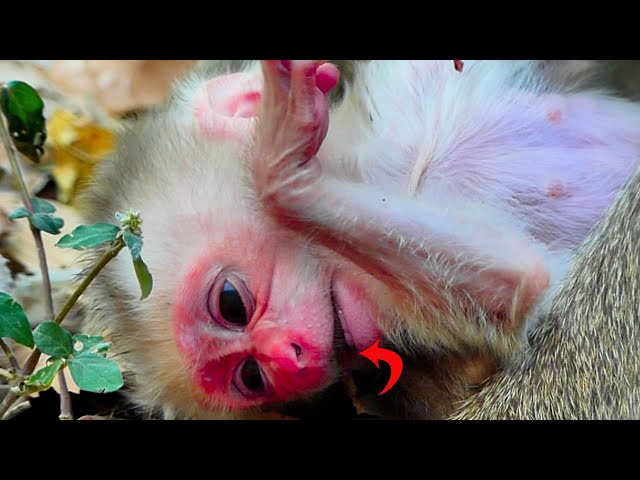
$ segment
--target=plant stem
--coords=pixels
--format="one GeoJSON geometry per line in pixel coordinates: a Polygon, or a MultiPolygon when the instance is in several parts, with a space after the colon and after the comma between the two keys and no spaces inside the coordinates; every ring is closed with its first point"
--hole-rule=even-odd
{"type": "Polygon", "coordinates": [[[32,407],[28,401],[23,401],[23,402],[16,405],[9,410],[6,414],[4,418],[4,419],[8,420],[17,416],[32,407]]]}
{"type": "Polygon", "coordinates": [[[4,115],[0,113],[0,136],[6,152],[12,171],[13,176],[18,184],[18,192],[21,196],[24,204],[28,211],[33,214],[34,210],[30,198],[27,187],[22,176],[17,158],[17,151],[14,145],[5,122],[4,115]]]}
{"type": "Polygon", "coordinates": [[[61,323],[72,308],[80,296],[100,272],[112,259],[116,257],[121,250],[125,247],[124,241],[119,237],[114,243],[110,249],[102,256],[98,262],[87,275],[63,307],[57,316],[54,321],[57,325],[61,323]]]}
{"type": "Polygon", "coordinates": [[[2,368],[0,368],[0,376],[4,376],[6,378],[10,380],[13,380],[15,377],[15,375],[11,372],[2,368]]]}
{"type": "Polygon", "coordinates": [[[73,416],[70,396],[63,368],[57,372],[60,390],[60,411],[59,420],[73,420],[73,416]]]}
{"type": "MultiPolygon", "coordinates": [[[[55,319],[55,323],[60,324],[72,308],[80,296],[86,289],[92,281],[108,263],[111,260],[125,247],[124,241],[119,237],[113,244],[103,255],[98,262],[87,275],[71,296],[55,319]]],[[[31,375],[37,364],[41,353],[36,347],[30,355],[25,363],[23,372],[25,376],[31,375]]],[[[6,396],[0,405],[0,420],[4,415],[16,399],[19,396],[10,391],[6,396]]]]}
{"type": "MultiPolygon", "coordinates": [[[[35,213],[31,202],[29,193],[21,172],[18,160],[18,153],[10,136],[5,120],[4,115],[0,113],[0,138],[4,146],[12,171],[13,176],[18,183],[18,189],[25,207],[31,215],[35,213]]],[[[42,275],[45,304],[45,314],[47,319],[51,320],[55,317],[48,266],[46,258],[46,254],[40,231],[30,223],[30,229],[36,245],[40,267],[42,275]]]]}
{"type": "Polygon", "coordinates": [[[14,403],[18,396],[10,390],[6,395],[0,404],[0,419],[5,420],[5,414],[14,403]]]}
{"type": "Polygon", "coordinates": [[[15,356],[10,348],[4,340],[0,339],[0,347],[8,359],[10,363],[16,374],[20,375],[23,372],[15,356]]]}

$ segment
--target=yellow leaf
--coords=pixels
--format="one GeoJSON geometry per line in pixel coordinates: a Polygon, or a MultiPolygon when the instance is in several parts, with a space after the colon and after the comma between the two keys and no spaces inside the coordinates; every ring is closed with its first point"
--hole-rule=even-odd
{"type": "Polygon", "coordinates": [[[68,146],[78,139],[79,135],[77,130],[76,121],[76,117],[70,112],[63,110],[56,110],[50,118],[47,124],[47,130],[50,142],[54,148],[60,148],[68,146]]]}
{"type": "Polygon", "coordinates": [[[64,110],[57,110],[51,116],[47,124],[49,148],[53,159],[53,169],[52,174],[58,189],[58,199],[64,203],[71,203],[77,194],[88,182],[92,176],[95,165],[113,151],[115,144],[114,132],[108,128],[92,123],[90,119],[77,116],[71,112],[64,110]]]}

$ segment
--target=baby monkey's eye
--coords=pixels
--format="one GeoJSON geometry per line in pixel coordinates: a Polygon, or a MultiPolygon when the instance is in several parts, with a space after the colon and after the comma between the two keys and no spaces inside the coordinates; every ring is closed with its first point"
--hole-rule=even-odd
{"type": "Polygon", "coordinates": [[[242,281],[236,278],[224,278],[215,282],[210,294],[209,303],[209,312],[213,319],[223,326],[232,329],[244,328],[249,323],[252,313],[252,304],[246,287],[242,281]]]}
{"type": "Polygon", "coordinates": [[[248,397],[261,397],[267,395],[268,389],[264,376],[256,360],[252,358],[249,358],[240,365],[235,374],[234,382],[237,389],[244,395],[248,397]]]}
{"type": "Polygon", "coordinates": [[[248,324],[248,320],[246,310],[240,294],[236,288],[227,279],[224,284],[220,294],[219,303],[219,309],[221,317],[227,322],[233,324],[233,325],[244,326],[248,324]]]}

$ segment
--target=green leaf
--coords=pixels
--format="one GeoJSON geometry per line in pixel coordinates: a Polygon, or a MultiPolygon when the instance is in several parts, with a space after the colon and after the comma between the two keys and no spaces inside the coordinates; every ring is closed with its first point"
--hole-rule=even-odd
{"type": "Polygon", "coordinates": [[[103,342],[105,337],[99,336],[91,336],[79,334],[73,336],[73,342],[74,356],[84,355],[85,353],[107,351],[104,347],[106,345],[108,349],[109,343],[103,342]]]}
{"type": "Polygon", "coordinates": [[[31,197],[31,200],[33,208],[36,213],[49,214],[56,212],[56,207],[52,204],[44,200],[37,197],[31,197]]]}
{"type": "Polygon", "coordinates": [[[71,334],[63,328],[52,322],[42,322],[34,331],[34,340],[37,347],[44,353],[51,356],[60,358],[67,357],[73,353],[73,346],[71,334]]]}
{"type": "Polygon", "coordinates": [[[123,238],[125,242],[131,253],[131,255],[134,261],[141,259],[141,251],[143,244],[143,239],[138,235],[136,235],[126,230],[123,234],[123,238]]]}
{"type": "Polygon", "coordinates": [[[151,275],[147,267],[142,258],[133,261],[135,271],[141,290],[141,295],[140,300],[143,300],[148,297],[152,290],[153,284],[153,280],[151,275]]]}
{"type": "Polygon", "coordinates": [[[61,248],[70,248],[78,250],[84,250],[117,240],[116,239],[120,229],[118,226],[111,224],[100,223],[91,225],[80,225],[69,234],[63,236],[56,245],[61,248]]]}
{"type": "Polygon", "coordinates": [[[65,222],[61,218],[52,216],[49,214],[37,213],[30,217],[31,223],[36,229],[55,235],[60,233],[60,228],[62,228],[65,222]]]}
{"type": "Polygon", "coordinates": [[[24,124],[29,124],[34,114],[41,113],[45,105],[36,90],[26,83],[19,81],[13,81],[8,83],[2,92],[0,105],[5,116],[13,115],[24,124]]]}
{"type": "Polygon", "coordinates": [[[10,338],[23,345],[32,348],[34,344],[33,337],[29,323],[25,314],[21,306],[10,296],[0,291],[0,337],[5,337],[10,338]]]}
{"type": "MultiPolygon", "coordinates": [[[[56,210],[55,206],[48,202],[37,197],[32,197],[31,200],[33,208],[36,214],[45,214],[43,215],[54,213],[56,210]]],[[[21,206],[12,211],[9,216],[9,220],[14,220],[22,218],[31,217],[31,215],[27,209],[23,206],[21,206]]],[[[58,217],[50,217],[55,219],[58,217]]],[[[59,221],[62,219],[58,219],[55,221],[59,221]]],[[[41,222],[43,220],[36,220],[41,222]]]]}
{"type": "Polygon", "coordinates": [[[10,134],[18,150],[36,163],[44,151],[43,147],[46,139],[46,125],[43,113],[44,104],[36,90],[26,83],[19,81],[11,81],[0,92],[0,108],[7,119],[10,134]]]}
{"type": "Polygon", "coordinates": [[[53,359],[48,365],[42,368],[30,376],[25,382],[25,387],[33,387],[31,388],[25,388],[31,393],[48,389],[51,385],[58,371],[60,370],[64,363],[62,359],[53,359]]]}
{"type": "Polygon", "coordinates": [[[9,215],[9,220],[14,220],[22,218],[25,218],[30,216],[30,214],[26,208],[22,206],[21,206],[12,211],[9,215]]]}
{"type": "Polygon", "coordinates": [[[80,356],[69,359],[68,364],[73,379],[80,389],[91,392],[100,393],[112,392],[117,390],[123,386],[123,378],[118,365],[113,361],[92,353],[87,353],[80,356]]]}

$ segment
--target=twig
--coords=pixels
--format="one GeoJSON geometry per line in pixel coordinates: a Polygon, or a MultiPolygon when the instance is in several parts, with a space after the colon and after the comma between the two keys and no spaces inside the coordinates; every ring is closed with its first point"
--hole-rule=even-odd
{"type": "Polygon", "coordinates": [[[4,340],[0,339],[0,347],[8,359],[10,363],[16,374],[20,375],[23,372],[15,356],[10,348],[4,340]]]}
{"type": "Polygon", "coordinates": [[[73,416],[70,396],[64,372],[64,368],[58,371],[58,378],[60,390],[60,411],[59,420],[73,420],[73,416]]]}
{"type": "Polygon", "coordinates": [[[11,371],[1,368],[0,369],[0,376],[4,376],[6,378],[10,380],[13,380],[15,377],[15,373],[14,375],[11,371]]]}
{"type": "MultiPolygon", "coordinates": [[[[14,403],[19,397],[17,394],[10,390],[6,395],[0,404],[0,420],[6,420],[8,411],[14,403]]],[[[36,364],[40,354],[39,350],[35,349],[32,353],[29,358],[32,358],[37,352],[36,360],[36,364]]],[[[28,369],[28,361],[25,367],[25,375],[29,375],[34,370],[35,366],[30,370],[28,369]]]]}
{"type": "Polygon", "coordinates": [[[126,245],[121,238],[116,240],[112,247],[101,257],[99,261],[86,276],[78,287],[74,292],[58,314],[54,321],[57,325],[61,323],[72,308],[81,295],[100,272],[126,245]]]}
{"type": "Polygon", "coordinates": [[[9,420],[29,409],[31,406],[30,402],[26,400],[14,406],[8,411],[3,419],[5,420],[9,420]]]}

